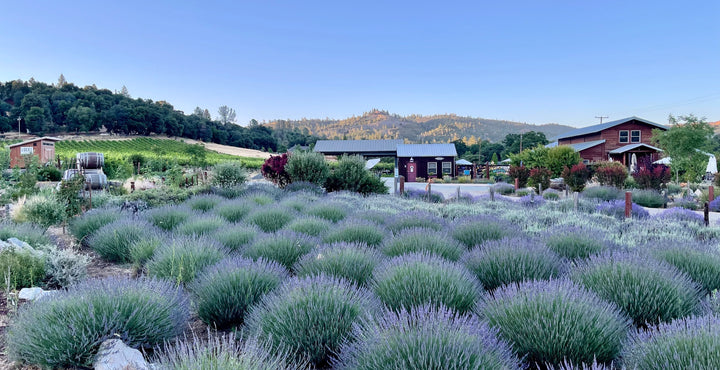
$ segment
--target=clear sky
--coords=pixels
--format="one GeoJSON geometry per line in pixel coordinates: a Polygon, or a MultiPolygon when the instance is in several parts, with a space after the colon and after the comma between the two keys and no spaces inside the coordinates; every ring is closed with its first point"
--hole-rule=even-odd
{"type": "Polygon", "coordinates": [[[581,127],[599,122],[594,116],[609,116],[611,120],[634,115],[666,124],[668,114],[706,116],[710,122],[720,120],[720,1],[613,1],[392,1],[113,1],[37,1],[6,2],[0,15],[0,81],[33,78],[53,84],[62,72],[70,83],[117,90],[125,85],[133,97],[167,101],[189,114],[196,106],[209,109],[215,117],[218,107],[225,104],[236,110],[239,123],[245,124],[251,119],[345,118],[377,107],[400,115],[448,113],[539,124],[552,122],[581,127]]]}

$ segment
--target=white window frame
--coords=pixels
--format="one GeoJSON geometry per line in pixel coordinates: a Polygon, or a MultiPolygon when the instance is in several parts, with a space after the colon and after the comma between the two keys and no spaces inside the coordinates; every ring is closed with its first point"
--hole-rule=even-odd
{"type": "Polygon", "coordinates": [[[437,162],[428,162],[427,167],[427,172],[428,176],[437,176],[438,172],[437,171],[437,162]],[[431,167],[433,167],[433,171],[431,171],[431,167]]]}
{"type": "Polygon", "coordinates": [[[628,130],[620,130],[619,133],[619,143],[624,143],[626,144],[630,142],[630,131],[628,130]],[[623,131],[625,134],[626,132],[625,141],[623,141],[623,137],[622,135],[623,131]]]}
{"type": "Polygon", "coordinates": [[[631,130],[630,133],[630,142],[633,143],[640,143],[642,142],[641,135],[641,130],[631,130]],[[634,141],[634,133],[637,133],[637,141],[634,141]]]}
{"type": "Polygon", "coordinates": [[[452,175],[452,162],[447,161],[443,161],[445,162],[442,162],[442,171],[443,175],[452,175]],[[446,166],[447,168],[447,173],[446,170],[446,166]]]}
{"type": "Polygon", "coordinates": [[[20,154],[23,155],[29,155],[34,154],[34,148],[32,147],[21,147],[20,150],[20,154]]]}

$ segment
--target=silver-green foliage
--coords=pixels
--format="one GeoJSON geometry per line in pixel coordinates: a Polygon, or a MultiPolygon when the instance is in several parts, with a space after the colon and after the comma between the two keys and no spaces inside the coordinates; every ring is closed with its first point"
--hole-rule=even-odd
{"type": "Polygon", "coordinates": [[[346,279],[355,283],[360,286],[364,286],[370,278],[375,267],[382,260],[382,256],[376,251],[367,247],[366,245],[354,243],[337,243],[329,245],[317,247],[298,261],[294,268],[298,276],[308,276],[324,274],[346,279]]]}
{"type": "Polygon", "coordinates": [[[208,266],[212,265],[223,259],[227,255],[227,251],[216,241],[202,237],[176,237],[169,239],[167,243],[156,250],[152,258],[147,262],[147,269],[149,275],[174,281],[179,284],[192,281],[197,275],[201,271],[208,266]]]}
{"type": "Polygon", "coordinates": [[[300,181],[304,181],[320,185],[323,185],[329,174],[329,167],[325,160],[324,156],[320,153],[314,152],[296,152],[291,155],[285,167],[285,171],[289,174],[293,182],[300,181]]]}

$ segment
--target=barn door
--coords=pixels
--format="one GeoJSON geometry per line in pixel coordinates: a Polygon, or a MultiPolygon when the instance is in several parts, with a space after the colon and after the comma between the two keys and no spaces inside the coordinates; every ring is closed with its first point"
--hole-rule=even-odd
{"type": "Polygon", "coordinates": [[[416,163],[410,162],[412,163],[408,163],[407,167],[408,177],[408,182],[415,182],[417,174],[416,173],[416,163]]]}

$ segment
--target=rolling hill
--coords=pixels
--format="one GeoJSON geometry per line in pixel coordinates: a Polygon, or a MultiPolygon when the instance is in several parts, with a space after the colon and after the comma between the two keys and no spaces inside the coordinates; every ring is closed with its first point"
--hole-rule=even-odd
{"type": "Polygon", "coordinates": [[[542,132],[549,138],[575,128],[568,126],[553,124],[535,125],[509,121],[459,116],[452,114],[425,116],[415,115],[401,116],[380,110],[373,110],[362,115],[340,120],[320,119],[285,120],[276,120],[264,124],[274,129],[298,129],[305,133],[330,139],[405,139],[409,142],[416,143],[448,142],[460,139],[469,144],[473,144],[480,138],[494,142],[502,141],[507,134],[533,131],[542,132]]]}

